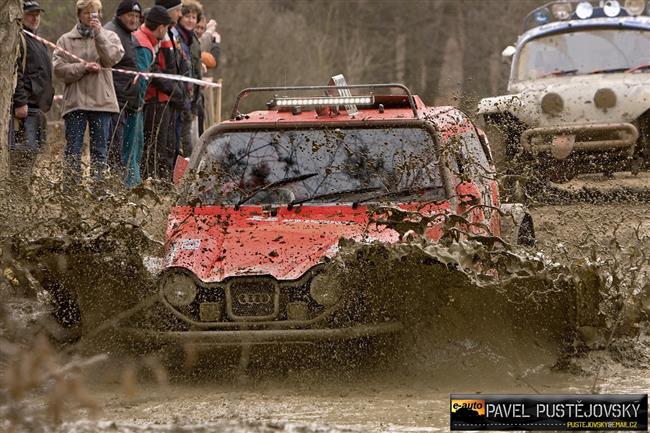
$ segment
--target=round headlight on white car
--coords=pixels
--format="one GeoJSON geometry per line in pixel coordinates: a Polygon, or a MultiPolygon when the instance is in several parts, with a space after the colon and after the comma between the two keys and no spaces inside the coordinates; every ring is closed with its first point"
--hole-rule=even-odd
{"type": "Polygon", "coordinates": [[[328,307],[336,304],[341,298],[343,291],[338,278],[328,274],[320,274],[312,279],[310,286],[310,296],[319,304],[328,307]]]}
{"type": "Polygon", "coordinates": [[[188,275],[178,273],[180,274],[176,274],[170,275],[163,283],[162,291],[165,298],[171,305],[178,307],[186,306],[192,303],[196,296],[197,292],[196,284],[194,282],[188,275]]]}
{"type": "Polygon", "coordinates": [[[549,114],[556,115],[560,113],[564,108],[564,103],[562,98],[559,94],[550,92],[544,95],[541,101],[541,107],[543,112],[549,114]]]}

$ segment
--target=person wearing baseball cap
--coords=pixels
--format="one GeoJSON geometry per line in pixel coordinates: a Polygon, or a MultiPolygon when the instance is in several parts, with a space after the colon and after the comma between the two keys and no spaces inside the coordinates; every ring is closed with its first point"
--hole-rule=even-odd
{"type": "MultiPolygon", "coordinates": [[[[12,174],[21,180],[30,179],[32,170],[36,157],[46,140],[47,121],[45,115],[51,108],[54,92],[52,81],[52,68],[51,57],[46,46],[34,38],[21,32],[19,43],[19,57],[17,61],[17,80],[13,100],[14,115],[16,125],[10,122],[15,131],[10,136],[10,153],[12,174]]],[[[23,29],[33,34],[37,34],[43,10],[38,2],[34,0],[26,0],[23,4],[23,29]]]]}
{"type": "MultiPolygon", "coordinates": [[[[126,121],[126,111],[132,109],[137,106],[137,87],[134,83],[133,76],[113,70],[113,81],[120,112],[112,114],[111,118],[110,137],[108,156],[109,165],[115,170],[119,171],[122,167],[120,156],[124,140],[123,134],[126,121]]],[[[143,6],[136,0],[121,0],[111,21],[105,24],[104,28],[118,34],[124,50],[124,54],[121,60],[113,67],[117,69],[136,71],[136,58],[133,34],[139,27],[143,6]]]]}

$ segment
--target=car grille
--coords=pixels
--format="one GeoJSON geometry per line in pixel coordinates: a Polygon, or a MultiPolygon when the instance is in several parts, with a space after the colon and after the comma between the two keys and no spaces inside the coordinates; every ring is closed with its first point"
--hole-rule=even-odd
{"type": "Polygon", "coordinates": [[[226,300],[227,298],[227,313],[230,318],[234,320],[248,320],[252,319],[261,320],[266,320],[276,318],[279,312],[279,288],[273,281],[269,280],[248,279],[246,280],[234,281],[228,286],[226,300]]]}

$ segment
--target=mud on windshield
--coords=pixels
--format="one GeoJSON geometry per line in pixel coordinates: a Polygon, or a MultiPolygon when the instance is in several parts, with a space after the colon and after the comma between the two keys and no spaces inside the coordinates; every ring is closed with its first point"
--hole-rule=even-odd
{"type": "Polygon", "coordinates": [[[244,200],[249,204],[278,204],[309,201],[316,203],[351,202],[358,200],[370,201],[396,192],[396,200],[420,200],[433,201],[446,199],[433,137],[424,129],[413,127],[387,128],[311,129],[236,131],[219,134],[204,147],[182,200],[199,205],[236,204],[244,200]]]}

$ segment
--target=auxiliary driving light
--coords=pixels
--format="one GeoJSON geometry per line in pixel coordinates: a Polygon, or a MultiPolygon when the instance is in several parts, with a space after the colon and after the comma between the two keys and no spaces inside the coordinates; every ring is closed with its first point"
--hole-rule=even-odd
{"type": "Polygon", "coordinates": [[[630,15],[637,16],[642,14],[645,9],[646,5],[646,0],[625,0],[624,6],[627,11],[630,15]]]}
{"type": "Polygon", "coordinates": [[[218,302],[204,302],[199,304],[199,317],[202,322],[218,322],[221,318],[221,304],[218,302]]]}
{"type": "Polygon", "coordinates": [[[163,284],[162,291],[165,298],[168,302],[174,306],[179,307],[186,306],[192,303],[196,296],[197,290],[195,283],[189,276],[182,274],[175,274],[168,277],[163,284]]]}
{"type": "Polygon", "coordinates": [[[551,6],[551,10],[554,17],[559,20],[565,20],[569,19],[572,13],[572,7],[570,3],[558,3],[551,6]]]}
{"type": "Polygon", "coordinates": [[[594,96],[594,103],[597,108],[602,109],[606,109],[614,107],[616,105],[617,99],[615,92],[611,89],[607,88],[602,88],[597,90],[594,96]]]}
{"type": "Polygon", "coordinates": [[[577,5],[575,13],[576,13],[577,17],[581,19],[585,19],[590,18],[593,14],[593,6],[591,3],[587,2],[582,2],[577,5]]]}
{"type": "Polygon", "coordinates": [[[313,106],[315,107],[320,106],[329,106],[336,105],[334,106],[347,105],[374,105],[374,96],[336,96],[334,97],[316,97],[294,98],[275,98],[275,104],[279,107],[313,106]]]}
{"type": "Polygon", "coordinates": [[[540,25],[548,23],[551,19],[551,15],[550,11],[546,8],[536,10],[533,14],[533,18],[538,25],[540,25]]]}
{"type": "Polygon", "coordinates": [[[295,302],[291,302],[287,304],[287,316],[288,320],[308,320],[309,312],[308,306],[306,302],[301,302],[297,301],[295,302]]]}
{"type": "Polygon", "coordinates": [[[331,275],[327,274],[320,274],[312,279],[310,286],[310,295],[317,303],[327,307],[335,304],[340,300],[342,293],[342,289],[338,280],[338,279],[331,275]]]}
{"type": "Polygon", "coordinates": [[[603,11],[607,17],[615,17],[619,15],[621,11],[621,7],[619,2],[616,0],[606,0],[603,7],[603,11]]]}

